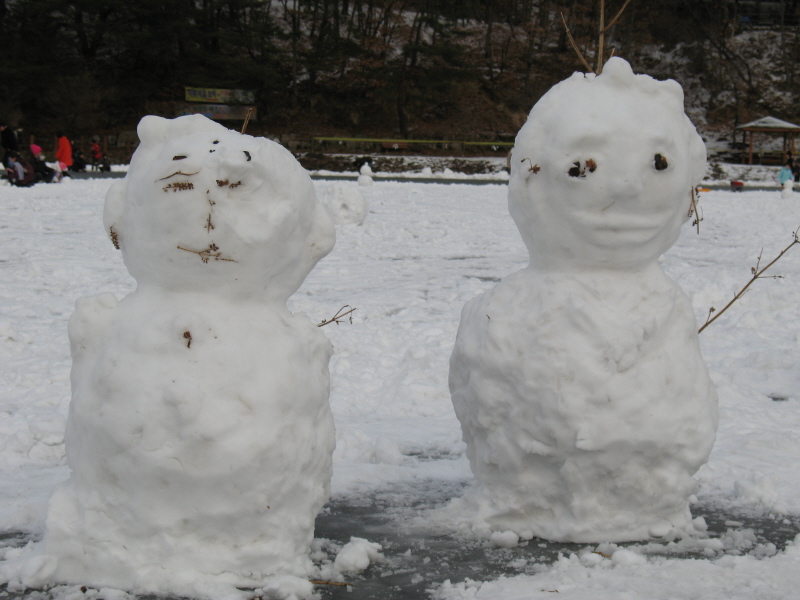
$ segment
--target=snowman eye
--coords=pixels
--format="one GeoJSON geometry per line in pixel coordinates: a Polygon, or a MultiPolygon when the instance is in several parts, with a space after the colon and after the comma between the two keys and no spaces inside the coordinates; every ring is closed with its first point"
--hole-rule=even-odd
{"type": "Polygon", "coordinates": [[[574,162],[572,167],[568,171],[568,175],[572,177],[586,177],[586,171],[592,173],[597,169],[597,165],[595,161],[590,158],[585,161],[583,165],[578,161],[574,162]]]}
{"type": "Polygon", "coordinates": [[[661,171],[667,169],[669,165],[667,159],[659,153],[654,154],[654,165],[656,170],[661,171]]]}
{"type": "Polygon", "coordinates": [[[186,159],[188,157],[184,155],[175,155],[172,160],[174,161],[186,159]]]}

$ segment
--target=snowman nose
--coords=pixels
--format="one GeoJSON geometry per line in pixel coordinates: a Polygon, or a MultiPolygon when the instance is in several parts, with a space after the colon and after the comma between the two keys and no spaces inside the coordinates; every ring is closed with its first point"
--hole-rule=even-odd
{"type": "Polygon", "coordinates": [[[642,178],[634,176],[619,176],[612,179],[609,183],[610,192],[618,199],[633,199],[641,196],[644,188],[642,178]]]}

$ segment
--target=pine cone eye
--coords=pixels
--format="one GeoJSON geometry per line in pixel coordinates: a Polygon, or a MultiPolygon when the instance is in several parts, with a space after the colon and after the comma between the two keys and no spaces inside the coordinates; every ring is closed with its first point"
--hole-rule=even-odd
{"type": "Polygon", "coordinates": [[[669,165],[666,157],[662,156],[662,155],[658,153],[654,155],[654,164],[656,170],[661,171],[667,169],[669,165]]]}

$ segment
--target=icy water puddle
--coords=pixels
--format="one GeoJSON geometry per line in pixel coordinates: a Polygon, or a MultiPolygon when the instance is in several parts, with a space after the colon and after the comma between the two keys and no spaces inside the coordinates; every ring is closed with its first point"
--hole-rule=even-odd
{"type": "MultiPolygon", "coordinates": [[[[417,483],[417,487],[382,491],[366,498],[348,498],[331,501],[317,519],[315,537],[325,539],[324,545],[329,552],[351,540],[351,535],[381,544],[385,561],[374,564],[360,575],[348,578],[348,586],[319,585],[317,589],[325,600],[423,600],[430,597],[430,591],[447,579],[454,583],[468,578],[474,580],[491,580],[503,575],[534,574],[564,555],[589,551],[603,552],[599,545],[552,543],[534,539],[513,548],[493,548],[486,542],[460,539],[449,535],[439,535],[408,527],[409,522],[428,511],[444,504],[449,498],[461,496],[465,486],[429,481],[417,483]]],[[[717,540],[714,544],[682,544],[670,548],[666,543],[634,544],[619,544],[637,547],[646,554],[658,554],[678,558],[714,558],[727,554],[753,554],[768,556],[780,550],[800,532],[800,515],[787,516],[733,514],[700,504],[693,507],[693,515],[705,517],[710,538],[717,540]]],[[[29,590],[24,593],[10,592],[1,586],[0,599],[46,600],[53,597],[46,592],[29,590]]],[[[0,534],[0,547],[25,545],[29,538],[20,534],[0,534]]],[[[139,600],[158,600],[152,596],[143,596],[139,600]]]]}
{"type": "MultiPolygon", "coordinates": [[[[350,587],[317,586],[325,600],[418,600],[430,597],[429,591],[448,579],[455,584],[467,578],[474,580],[491,580],[503,575],[534,574],[557,560],[558,556],[598,550],[598,544],[552,543],[534,539],[513,548],[494,548],[487,542],[460,539],[449,535],[440,536],[414,532],[408,533],[405,524],[420,513],[443,504],[447,498],[462,496],[464,487],[450,485],[450,489],[422,490],[413,505],[398,505],[396,499],[408,500],[407,493],[399,495],[389,491],[361,501],[350,499],[331,502],[317,519],[315,536],[344,544],[353,536],[362,537],[381,544],[386,562],[373,565],[360,576],[349,578],[350,587]]],[[[668,548],[666,543],[652,543],[645,546],[646,554],[683,558],[707,559],[729,554],[746,554],[750,552],[766,556],[782,550],[800,531],[800,516],[761,516],[726,513],[709,506],[695,505],[692,511],[694,517],[703,516],[707,524],[709,537],[718,539],[715,549],[682,543],[678,548],[668,548]]],[[[618,546],[644,546],[631,543],[618,546]]]]}

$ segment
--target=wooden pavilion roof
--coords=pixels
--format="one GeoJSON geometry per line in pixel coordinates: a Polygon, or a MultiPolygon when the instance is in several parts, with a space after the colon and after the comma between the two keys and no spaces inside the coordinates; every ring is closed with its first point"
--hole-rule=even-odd
{"type": "Polygon", "coordinates": [[[800,125],[794,124],[771,116],[767,116],[739,126],[738,125],[737,129],[748,131],[770,132],[779,133],[800,133],[800,125]]]}

